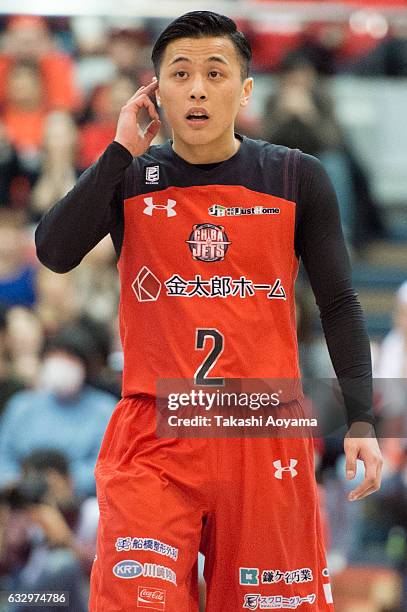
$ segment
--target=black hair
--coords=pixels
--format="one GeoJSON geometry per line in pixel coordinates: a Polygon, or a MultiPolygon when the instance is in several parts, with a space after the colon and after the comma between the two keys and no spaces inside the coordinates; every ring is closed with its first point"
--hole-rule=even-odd
{"type": "Polygon", "coordinates": [[[224,36],[229,38],[233,43],[239,56],[241,63],[242,80],[248,76],[252,53],[249,41],[243,33],[237,29],[236,23],[228,17],[209,11],[193,11],[185,14],[172,21],[163,31],[159,36],[154,45],[151,57],[157,77],[159,73],[161,61],[165,50],[168,44],[173,41],[180,38],[201,38],[217,36],[224,36]]]}
{"type": "Polygon", "coordinates": [[[312,62],[308,57],[304,55],[302,51],[295,50],[287,53],[282,60],[278,68],[278,72],[281,74],[287,74],[298,70],[305,69],[312,69],[316,71],[315,65],[312,62]]]}
{"type": "Polygon", "coordinates": [[[96,343],[92,336],[91,331],[75,322],[61,329],[54,335],[49,337],[44,340],[41,352],[41,358],[45,357],[46,353],[59,350],[75,356],[83,362],[88,376],[89,374],[90,366],[98,351],[96,343]]]}
{"type": "Polygon", "coordinates": [[[67,458],[63,453],[56,449],[36,449],[23,459],[21,463],[23,470],[34,470],[37,472],[43,473],[49,469],[52,469],[64,476],[69,476],[69,464],[67,458]]]}

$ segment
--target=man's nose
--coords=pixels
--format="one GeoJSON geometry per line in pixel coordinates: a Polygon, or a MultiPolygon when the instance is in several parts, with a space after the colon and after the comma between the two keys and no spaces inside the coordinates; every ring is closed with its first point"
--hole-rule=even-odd
{"type": "Polygon", "coordinates": [[[194,100],[200,99],[201,100],[205,100],[207,96],[206,91],[203,80],[201,77],[196,77],[193,82],[191,88],[190,94],[190,98],[194,100]]]}

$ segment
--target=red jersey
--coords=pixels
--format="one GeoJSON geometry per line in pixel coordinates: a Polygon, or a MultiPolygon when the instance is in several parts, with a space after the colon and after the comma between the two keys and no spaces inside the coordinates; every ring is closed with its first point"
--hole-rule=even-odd
{"type": "Polygon", "coordinates": [[[150,148],[148,154],[137,158],[126,178],[124,205],[124,234],[118,266],[121,281],[120,326],[125,359],[122,395],[141,393],[156,395],[156,380],[168,378],[194,379],[210,384],[212,378],[297,378],[299,374],[294,292],[294,284],[299,268],[294,249],[295,214],[296,203],[289,197],[288,166],[294,159],[294,151],[287,149],[244,139],[234,156],[222,163],[201,167],[190,164],[176,154],[169,143],[150,148]],[[276,190],[277,183],[285,188],[285,194],[276,190]]]}

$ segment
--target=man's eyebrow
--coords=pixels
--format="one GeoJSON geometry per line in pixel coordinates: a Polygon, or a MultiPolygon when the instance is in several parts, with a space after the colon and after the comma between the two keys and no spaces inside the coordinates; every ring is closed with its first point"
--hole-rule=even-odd
{"type": "Polygon", "coordinates": [[[186,62],[190,62],[191,60],[189,58],[182,56],[178,56],[180,57],[177,57],[170,62],[169,65],[172,65],[176,63],[184,61],[186,62]]]}
{"type": "Polygon", "coordinates": [[[228,65],[228,63],[226,59],[221,56],[210,56],[206,61],[208,62],[217,61],[226,65],[228,65]]]}
{"type": "MultiPolygon", "coordinates": [[[[212,62],[216,61],[228,66],[228,62],[221,56],[211,56],[204,61],[208,62],[212,62]]],[[[182,56],[178,56],[169,63],[170,66],[180,62],[189,62],[190,64],[191,60],[188,57],[182,56]]]]}

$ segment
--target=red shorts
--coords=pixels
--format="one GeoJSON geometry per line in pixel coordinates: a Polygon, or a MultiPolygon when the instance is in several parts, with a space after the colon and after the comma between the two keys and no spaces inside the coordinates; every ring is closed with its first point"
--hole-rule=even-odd
{"type": "Polygon", "coordinates": [[[95,470],[96,485],[100,512],[96,557],[92,568],[89,612],[142,612],[147,609],[168,612],[198,612],[197,557],[200,550],[205,556],[206,612],[237,612],[241,610],[294,609],[332,612],[333,606],[325,555],[314,469],[314,443],[312,438],[262,438],[160,439],[155,436],[155,400],[139,396],[120,400],[112,415],[103,439],[95,470]]]}

